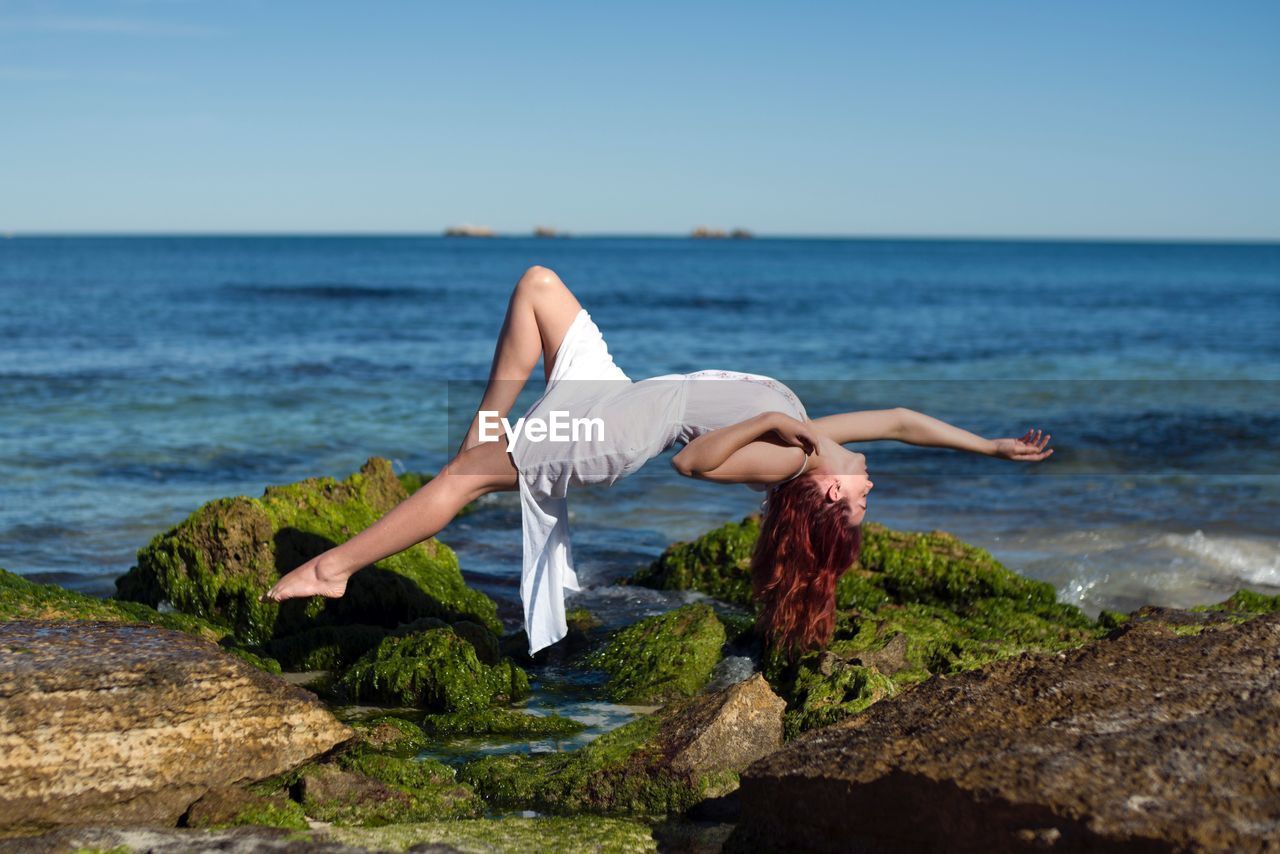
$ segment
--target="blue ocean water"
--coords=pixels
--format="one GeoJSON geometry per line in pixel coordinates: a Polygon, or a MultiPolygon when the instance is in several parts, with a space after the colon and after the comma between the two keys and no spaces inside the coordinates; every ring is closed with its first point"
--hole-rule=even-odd
{"type": "MultiPolygon", "coordinates": [[[[17,238],[0,243],[0,566],[36,579],[106,596],[140,547],[205,501],[316,475],[344,477],[374,454],[392,458],[398,470],[437,470],[458,443],[447,424],[469,413],[463,381],[485,378],[511,286],[529,264],[550,265],[570,285],[602,330],[619,365],[634,378],[717,367],[772,375],[796,389],[811,415],[904,404],[987,436],[1018,436],[1034,425],[1054,434],[1055,456],[1035,466],[881,441],[860,446],[877,478],[866,518],[906,529],[943,529],[990,550],[1014,570],[1054,583],[1063,599],[1096,609],[1216,601],[1241,586],[1280,591],[1280,395],[1280,245],[929,240],[454,239],[407,237],[17,238]]],[[[616,622],[671,607],[673,595],[612,586],[665,547],[756,509],[760,496],[745,488],[680,479],[661,458],[608,490],[580,490],[570,500],[582,602],[616,622]]],[[[467,578],[497,598],[509,627],[519,626],[520,519],[517,496],[502,493],[440,534],[459,553],[467,578]]],[[[537,369],[522,400],[536,398],[542,373],[537,369]]]]}

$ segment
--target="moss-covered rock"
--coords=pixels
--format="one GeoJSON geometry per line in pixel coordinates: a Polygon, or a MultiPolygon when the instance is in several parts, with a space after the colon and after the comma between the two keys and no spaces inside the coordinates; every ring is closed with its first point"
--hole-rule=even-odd
{"type": "Polygon", "coordinates": [[[357,733],[356,741],[373,749],[400,754],[417,752],[426,748],[430,743],[426,733],[418,724],[400,717],[388,715],[381,715],[373,718],[349,721],[348,725],[357,733]]]}
{"type": "Polygon", "coordinates": [[[528,652],[529,641],[525,629],[520,629],[499,638],[499,648],[502,654],[524,665],[539,665],[569,663],[593,645],[593,631],[602,625],[601,620],[582,607],[567,609],[565,613],[567,629],[567,635],[555,643],[540,649],[531,657],[528,652]]]}
{"type": "Polygon", "coordinates": [[[7,570],[0,569],[0,620],[34,619],[51,620],[100,620],[147,623],[185,632],[209,641],[218,642],[229,636],[228,629],[191,615],[180,613],[162,613],[144,604],[93,597],[71,591],[57,585],[35,583],[7,570]]]}
{"type": "Polygon", "coordinates": [[[360,533],[408,496],[386,459],[374,457],[343,482],[327,477],[267,488],[261,498],[227,497],[206,503],[173,529],[158,535],[138,553],[138,564],[117,581],[117,598],[155,606],[166,599],[178,610],[229,628],[241,644],[255,645],[320,624],[342,625],[355,623],[393,627],[423,616],[473,621],[495,632],[502,631],[493,600],[464,585],[454,552],[433,538],[356,572],[341,598],[312,597],[279,603],[258,599],[282,574],[360,533]]]}
{"type": "Polygon", "coordinates": [[[589,663],[606,671],[610,677],[605,689],[608,696],[616,702],[637,703],[661,703],[677,697],[692,696],[706,684],[715,665],[720,659],[726,636],[725,630],[712,608],[704,603],[691,603],[667,613],[643,619],[619,631],[602,650],[590,657],[589,663]]]}
{"type": "Polygon", "coordinates": [[[492,708],[474,712],[459,712],[424,716],[422,723],[422,730],[430,736],[445,737],[491,735],[524,738],[564,737],[575,734],[585,729],[585,725],[571,718],[553,714],[541,716],[505,709],[492,708]]]}
{"type": "Polygon", "coordinates": [[[352,664],[374,647],[392,631],[385,627],[361,624],[316,626],[293,635],[273,639],[263,646],[286,669],[293,671],[340,670],[352,664]]]}
{"type": "Polygon", "coordinates": [[[258,652],[235,645],[224,645],[225,650],[264,671],[278,675],[284,671],[276,659],[258,652]]]}
{"type": "Polygon", "coordinates": [[[1018,576],[1001,565],[990,554],[939,531],[925,534],[899,532],[869,523],[865,530],[862,557],[837,583],[835,635],[827,650],[812,652],[791,663],[771,651],[763,669],[789,703],[784,727],[787,738],[860,712],[876,700],[935,675],[967,670],[1027,651],[1055,651],[1075,647],[1104,634],[1108,630],[1071,605],[1058,603],[1052,585],[1018,576]],[[895,642],[894,654],[888,654],[889,643],[895,642]]]}
{"type": "Polygon", "coordinates": [[[377,647],[358,660],[340,679],[338,684],[353,700],[405,705],[442,712],[477,711],[499,703],[507,703],[529,694],[529,679],[523,670],[506,660],[492,666],[480,663],[472,644],[460,637],[449,626],[385,637],[377,647]]]}
{"type": "MultiPolygon", "coordinates": [[[[1077,646],[1107,632],[1108,626],[1090,619],[1073,606],[1057,602],[1053,586],[1012,573],[986,552],[943,532],[908,533],[866,523],[861,557],[838,582],[836,597],[836,628],[831,646],[791,662],[768,650],[763,669],[777,691],[788,699],[787,736],[857,713],[880,698],[938,673],[953,673],[1026,651],[1052,651],[1077,646]],[[896,651],[891,657],[885,650],[892,640],[896,651]]],[[[694,589],[751,608],[749,558],[760,528],[758,515],[716,529],[691,543],[676,544],[632,581],[670,589],[694,589]]]]}
{"type": "MultiPolygon", "coordinates": [[[[439,761],[427,758],[419,759],[371,749],[366,745],[359,745],[335,755],[334,764],[342,770],[369,777],[412,796],[411,812],[417,819],[468,818],[482,815],[484,805],[469,786],[458,782],[453,769],[439,761]]],[[[366,820],[352,823],[371,823],[366,820]]]]}
{"type": "Polygon", "coordinates": [[[253,825],[305,830],[309,826],[301,806],[289,798],[284,791],[261,794],[244,787],[230,786],[212,789],[189,807],[180,824],[187,827],[211,829],[249,825],[253,825]]]}
{"type": "Polygon", "coordinates": [[[655,815],[680,814],[704,800],[725,795],[737,787],[737,772],[781,745],[781,721],[784,705],[759,674],[725,689],[672,702],[654,714],[642,717],[597,738],[575,751],[540,755],[512,755],[484,757],[463,767],[458,777],[471,784],[487,801],[499,807],[533,809],[558,815],[585,811],[655,815]]]}
{"type": "Polygon", "coordinates": [[[655,561],[623,582],[665,590],[699,590],[725,602],[746,605],[751,605],[750,557],[760,530],[760,514],[751,514],[739,522],[730,522],[705,534],[690,542],[677,542],[668,547],[655,561]]]}
{"type": "MultiPolygon", "coordinates": [[[[300,773],[297,791],[302,808],[308,817],[341,825],[378,826],[392,823],[438,819],[448,817],[472,817],[478,815],[481,806],[470,787],[453,783],[431,784],[411,789],[382,781],[361,772],[343,769],[334,762],[306,766],[300,773]]],[[[406,776],[412,776],[412,771],[405,771],[406,776]]]]}
{"type": "Polygon", "coordinates": [[[404,851],[417,846],[441,845],[465,852],[488,852],[492,854],[524,854],[531,851],[564,852],[593,852],[597,854],[640,854],[659,850],[651,828],[641,821],[593,816],[514,818],[513,817],[388,825],[375,828],[344,827],[327,829],[324,836],[327,840],[374,850],[404,851]]]}
{"type": "Polygon", "coordinates": [[[485,757],[462,767],[458,777],[469,784],[487,801],[500,807],[533,809],[554,814],[585,812],[648,814],[681,813],[703,800],[731,790],[736,786],[737,775],[725,772],[696,777],[664,772],[661,746],[655,738],[662,719],[660,712],[626,724],[571,752],[536,755],[505,755],[485,757]]]}

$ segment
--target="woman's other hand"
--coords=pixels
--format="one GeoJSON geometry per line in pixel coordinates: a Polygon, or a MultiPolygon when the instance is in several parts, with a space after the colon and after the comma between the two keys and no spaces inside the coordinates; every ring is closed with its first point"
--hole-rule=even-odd
{"type": "Polygon", "coordinates": [[[1017,439],[1011,438],[1003,438],[994,440],[995,445],[994,456],[1017,461],[1039,461],[1047,458],[1053,453],[1053,449],[1048,447],[1052,434],[1044,434],[1038,429],[1029,429],[1023,437],[1017,439]]]}
{"type": "Polygon", "coordinates": [[[801,447],[808,454],[818,453],[818,433],[806,423],[784,413],[777,411],[774,415],[773,430],[787,446],[801,447]]]}

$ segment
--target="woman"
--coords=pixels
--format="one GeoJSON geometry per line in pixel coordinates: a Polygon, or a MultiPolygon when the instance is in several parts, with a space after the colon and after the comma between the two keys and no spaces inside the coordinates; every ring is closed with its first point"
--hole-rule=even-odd
{"type": "Polygon", "coordinates": [[[728,371],[671,374],[634,382],[614,364],[600,331],[564,283],[549,269],[534,265],[523,274],[511,295],[483,399],[457,454],[438,475],[364,531],[287,573],[263,597],[264,602],[314,595],[342,597],[349,577],[360,569],[438,534],[467,503],[493,491],[521,492],[524,559],[521,589],[530,654],[565,636],[564,589],[578,590],[568,535],[567,489],[571,485],[608,485],[679,442],[684,444],[671,463],[681,475],[723,483],[740,483],[768,493],[751,571],[765,641],[792,653],[826,644],[832,631],[835,581],[857,559],[867,495],[873,487],[864,455],[844,449],[844,443],[889,439],[1027,461],[1047,458],[1049,437],[1034,429],[1021,438],[989,440],[906,408],[851,412],[810,419],[796,395],[782,383],[760,375],[728,371]],[[548,388],[520,422],[495,431],[497,419],[505,419],[541,356],[548,388]]]}

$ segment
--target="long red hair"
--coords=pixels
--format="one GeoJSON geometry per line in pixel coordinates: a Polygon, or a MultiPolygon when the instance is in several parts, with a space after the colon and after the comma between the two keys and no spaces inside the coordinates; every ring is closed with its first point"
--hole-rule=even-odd
{"type": "Polygon", "coordinates": [[[756,626],[768,645],[776,648],[792,659],[806,651],[828,645],[834,632],[836,581],[856,562],[862,546],[862,526],[850,524],[845,503],[828,501],[819,485],[810,477],[801,476],[770,490],[751,560],[752,593],[759,609],[756,626]]]}

